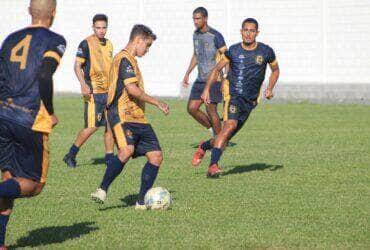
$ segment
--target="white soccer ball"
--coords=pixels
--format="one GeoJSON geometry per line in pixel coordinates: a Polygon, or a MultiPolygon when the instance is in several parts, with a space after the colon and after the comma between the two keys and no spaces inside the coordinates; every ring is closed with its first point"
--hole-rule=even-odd
{"type": "Polygon", "coordinates": [[[168,190],[164,188],[160,187],[155,187],[153,188],[149,189],[144,198],[145,205],[146,205],[148,209],[155,210],[165,210],[169,208],[169,207],[172,203],[172,199],[170,194],[168,190]]]}

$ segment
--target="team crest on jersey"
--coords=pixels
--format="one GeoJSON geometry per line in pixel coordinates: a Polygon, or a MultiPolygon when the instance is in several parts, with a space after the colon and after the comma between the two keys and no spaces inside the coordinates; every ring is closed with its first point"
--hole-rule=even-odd
{"type": "Polygon", "coordinates": [[[131,139],[133,138],[133,132],[131,130],[127,129],[125,131],[126,136],[131,139]]]}
{"type": "Polygon", "coordinates": [[[57,46],[58,51],[62,54],[64,54],[65,50],[66,50],[66,46],[63,44],[61,44],[57,46]]]}
{"type": "Polygon", "coordinates": [[[237,111],[237,107],[234,105],[230,105],[229,108],[229,112],[235,114],[237,111]]]}
{"type": "Polygon", "coordinates": [[[97,116],[97,120],[99,123],[102,119],[102,113],[98,113],[97,116]]]}
{"type": "Polygon", "coordinates": [[[262,65],[264,61],[263,56],[259,55],[258,54],[255,58],[255,60],[256,64],[261,65],[262,65]]]}
{"type": "Polygon", "coordinates": [[[134,73],[134,70],[131,65],[128,65],[126,68],[126,72],[129,73],[134,73]]]}

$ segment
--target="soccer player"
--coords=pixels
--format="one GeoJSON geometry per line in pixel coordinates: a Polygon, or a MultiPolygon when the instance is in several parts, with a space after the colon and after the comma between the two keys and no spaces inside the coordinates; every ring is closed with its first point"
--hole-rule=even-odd
{"type": "Polygon", "coordinates": [[[108,120],[114,135],[115,141],[119,148],[118,155],[108,162],[104,177],[99,188],[91,195],[93,199],[99,202],[104,202],[110,185],[121,172],[124,166],[131,157],[146,156],[147,161],[143,168],[141,178],[141,185],[138,199],[135,209],[146,209],[144,202],[144,197],[146,193],[152,186],[157,176],[158,171],[162,162],[162,155],[161,148],[155,133],[145,116],[145,103],[153,104],[167,115],[169,112],[169,106],[165,103],[145,93],[143,79],[135,57],[141,57],[145,55],[154,41],[156,40],[156,36],[147,26],[139,24],[134,26],[131,31],[129,41],[125,48],[118,53],[114,58],[110,74],[109,81],[110,85],[108,99],[108,120]]]}
{"type": "Polygon", "coordinates": [[[279,67],[273,49],[267,45],[260,42],[256,42],[256,38],[259,33],[258,26],[258,22],[252,18],[248,18],[243,21],[241,30],[242,42],[232,45],[225,54],[226,57],[218,63],[213,69],[208,79],[202,97],[207,106],[211,102],[210,93],[211,86],[216,82],[219,71],[228,64],[231,67],[228,75],[228,82],[225,87],[228,90],[224,97],[225,101],[224,112],[224,123],[221,132],[212,139],[205,142],[200,145],[194,155],[193,162],[199,165],[204,155],[206,150],[211,150],[211,161],[207,172],[207,176],[212,177],[218,177],[221,171],[218,163],[225,145],[243,126],[252,111],[257,105],[261,87],[264,80],[267,64],[270,66],[271,72],[269,79],[269,83],[265,92],[265,97],[270,100],[273,96],[273,89],[279,77],[279,67]]]}
{"type": "Polygon", "coordinates": [[[222,101],[221,82],[220,75],[217,79],[217,83],[212,86],[210,90],[210,104],[205,106],[207,114],[201,111],[200,108],[203,102],[201,99],[201,95],[204,89],[209,74],[218,61],[222,58],[224,53],[227,49],[223,36],[217,31],[209,26],[207,22],[208,18],[208,11],[203,7],[198,7],[193,12],[193,19],[196,29],[193,35],[194,52],[189,66],[183,80],[183,84],[186,88],[189,84],[189,75],[197,64],[198,68],[198,76],[192,87],[187,107],[189,114],[204,127],[213,129],[214,134],[218,134],[221,130],[221,124],[219,116],[217,112],[217,104],[222,101]]]}
{"type": "MultiPolygon", "coordinates": [[[[76,157],[81,146],[87,141],[89,137],[97,131],[98,127],[106,125],[105,109],[107,101],[108,83],[108,77],[113,55],[113,47],[110,41],[105,38],[107,30],[108,19],[106,15],[102,14],[98,14],[93,17],[93,23],[92,27],[94,33],[81,42],[78,48],[74,69],[81,86],[81,93],[83,96],[85,104],[84,116],[85,120],[85,127],[79,131],[74,143],[70,148],[69,152],[65,155],[63,159],[68,166],[73,168],[76,167],[76,157]]],[[[106,153],[105,158],[106,162],[113,157],[114,143],[112,132],[106,128],[104,136],[105,150],[106,153]]]]}
{"type": "Polygon", "coordinates": [[[57,124],[58,120],[54,112],[52,99],[53,95],[53,82],[52,77],[62,57],[66,47],[66,41],[62,36],[49,30],[53,22],[56,11],[56,0],[30,0],[29,13],[32,18],[32,25],[11,34],[5,39],[0,50],[0,167],[2,178],[0,185],[0,249],[6,249],[4,242],[8,220],[13,208],[14,199],[35,196],[41,192],[45,184],[49,161],[48,138],[53,126],[57,124]]]}

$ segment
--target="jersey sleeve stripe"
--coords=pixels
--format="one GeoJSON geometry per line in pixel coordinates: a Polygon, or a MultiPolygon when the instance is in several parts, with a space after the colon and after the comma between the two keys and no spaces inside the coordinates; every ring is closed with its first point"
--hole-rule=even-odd
{"type": "Polygon", "coordinates": [[[79,57],[77,55],[76,60],[77,62],[84,63],[85,62],[85,58],[79,57]]]}
{"type": "Polygon", "coordinates": [[[54,51],[48,51],[46,52],[45,52],[43,56],[44,58],[47,57],[54,58],[58,63],[59,64],[61,59],[60,55],[54,51]]]}
{"type": "Polygon", "coordinates": [[[133,77],[129,78],[123,80],[124,84],[125,85],[133,83],[138,82],[138,81],[137,77],[133,77]]]}
{"type": "Polygon", "coordinates": [[[274,66],[278,64],[276,63],[278,63],[276,59],[272,62],[268,64],[271,66],[274,66]]]}

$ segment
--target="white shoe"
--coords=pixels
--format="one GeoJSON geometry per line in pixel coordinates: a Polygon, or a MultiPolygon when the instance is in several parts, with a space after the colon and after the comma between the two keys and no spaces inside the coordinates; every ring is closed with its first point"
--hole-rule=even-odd
{"type": "Polygon", "coordinates": [[[102,190],[104,189],[98,188],[95,192],[91,193],[91,198],[95,201],[99,203],[104,203],[105,200],[107,195],[106,191],[102,190]]]}
{"type": "Polygon", "coordinates": [[[147,210],[147,206],[145,205],[140,205],[137,201],[135,205],[135,210],[139,210],[137,211],[141,210],[139,211],[147,210]]]}

